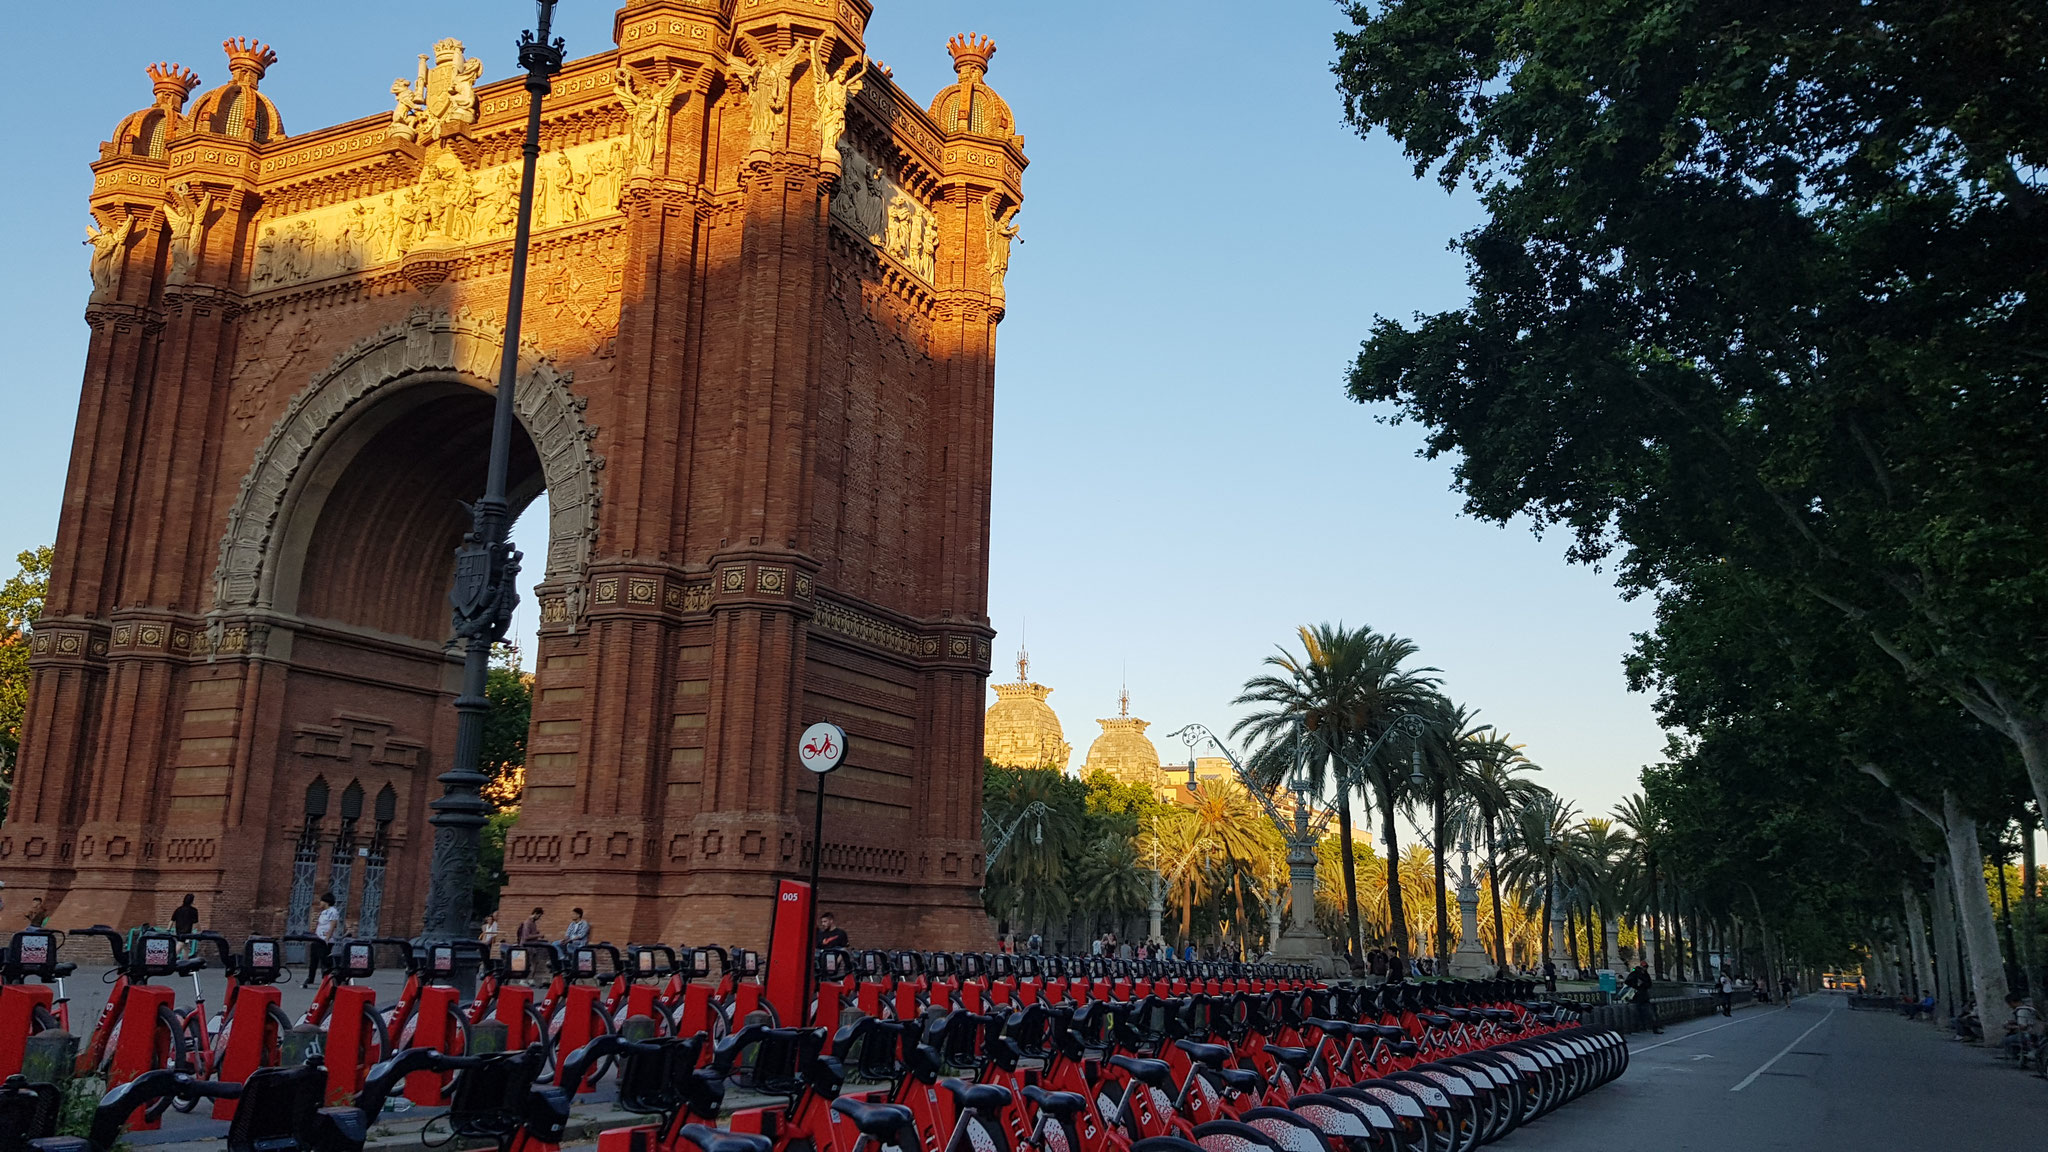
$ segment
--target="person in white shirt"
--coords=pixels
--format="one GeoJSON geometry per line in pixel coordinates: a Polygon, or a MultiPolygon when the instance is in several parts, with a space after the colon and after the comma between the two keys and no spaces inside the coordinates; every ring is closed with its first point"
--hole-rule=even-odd
{"type": "Polygon", "coordinates": [[[310,945],[305,987],[313,987],[331,953],[333,945],[341,931],[341,917],[333,892],[322,893],[313,933],[317,940],[310,945]]]}
{"type": "Polygon", "coordinates": [[[1724,969],[1719,976],[1717,987],[1721,1003],[1721,1011],[1724,1016],[1732,1016],[1732,1005],[1735,986],[1733,979],[1724,969]]]}

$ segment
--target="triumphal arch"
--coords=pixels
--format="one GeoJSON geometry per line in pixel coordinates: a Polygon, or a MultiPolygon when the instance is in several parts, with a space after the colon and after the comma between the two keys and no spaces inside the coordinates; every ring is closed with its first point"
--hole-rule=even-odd
{"type": "MultiPolygon", "coordinates": [[[[987,933],[978,904],[981,717],[991,638],[986,609],[994,345],[1025,159],[1010,109],[983,79],[995,45],[974,35],[949,42],[958,82],[920,103],[863,51],[868,0],[635,0],[616,14],[615,48],[568,63],[546,101],[517,399],[514,497],[549,496],[548,539],[519,541],[542,620],[524,802],[507,844],[508,907],[548,906],[555,929],[579,903],[606,939],[760,941],[773,882],[821,856],[831,904],[867,938],[959,947],[987,933]],[[831,783],[824,844],[810,842],[810,783],[792,761],[800,724],[824,718],[852,734],[853,757],[831,783]]],[[[50,893],[58,924],[161,922],[184,891],[199,893],[208,924],[232,932],[300,927],[315,892],[332,889],[359,930],[409,935],[419,924],[431,830],[424,817],[452,751],[459,656],[449,645],[452,557],[482,480],[506,295],[526,97],[505,60],[446,41],[392,44],[394,84],[364,95],[365,118],[293,135],[260,84],[279,58],[259,42],[226,42],[227,83],[209,89],[180,65],[150,66],[155,103],[121,122],[93,167],[88,357],[47,609],[34,631],[32,703],[0,860],[12,890],[50,893]]]]}

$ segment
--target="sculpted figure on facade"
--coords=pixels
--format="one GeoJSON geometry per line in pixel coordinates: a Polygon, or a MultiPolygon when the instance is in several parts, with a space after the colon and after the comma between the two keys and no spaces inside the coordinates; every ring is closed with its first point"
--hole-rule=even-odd
{"type": "Polygon", "coordinates": [[[102,228],[96,222],[88,225],[86,242],[92,249],[90,268],[93,290],[89,299],[94,302],[112,299],[118,291],[122,267],[121,255],[133,228],[133,217],[124,216],[118,224],[102,228]]]}
{"type": "Polygon", "coordinates": [[[394,81],[391,90],[396,101],[389,136],[408,141],[437,141],[448,135],[459,133],[475,122],[477,110],[475,86],[483,71],[482,61],[465,57],[463,42],[450,38],[435,43],[432,56],[419,54],[417,75],[410,85],[403,78],[394,81]]]}
{"type": "Polygon", "coordinates": [[[857,53],[842,64],[836,72],[828,68],[821,50],[824,40],[813,40],[811,53],[814,104],[820,139],[820,158],[829,162],[839,156],[838,145],[845,132],[847,103],[863,89],[868,60],[864,54],[857,53]]]}
{"type": "Polygon", "coordinates": [[[771,151],[786,121],[791,86],[796,68],[803,62],[805,53],[801,47],[793,47],[780,58],[769,57],[754,65],[737,55],[730,55],[727,61],[729,70],[749,96],[750,151],[771,151]]]}
{"type": "Polygon", "coordinates": [[[885,178],[881,170],[861,153],[850,138],[842,137],[837,145],[840,162],[841,176],[833,195],[832,211],[852,232],[879,245],[885,225],[889,200],[885,178]]]}
{"type": "Polygon", "coordinates": [[[393,81],[390,91],[396,101],[387,135],[391,138],[410,142],[415,140],[418,132],[417,98],[410,83],[401,78],[393,81]]]}
{"type": "Polygon", "coordinates": [[[632,175],[653,175],[657,160],[665,156],[670,118],[676,98],[683,88],[685,74],[678,68],[659,89],[642,92],[631,70],[621,68],[616,71],[614,90],[627,114],[633,161],[632,175]]]}
{"type": "Polygon", "coordinates": [[[1019,208],[1013,207],[1001,215],[996,215],[996,200],[992,195],[985,205],[987,216],[987,256],[986,267],[994,294],[1001,296],[1011,255],[1011,244],[1021,230],[1013,222],[1019,208]]]}
{"type": "Polygon", "coordinates": [[[206,217],[212,212],[213,202],[210,190],[195,199],[188,183],[181,182],[174,187],[172,195],[164,207],[165,225],[169,235],[171,255],[168,282],[174,284],[189,282],[196,268],[206,217]]]}

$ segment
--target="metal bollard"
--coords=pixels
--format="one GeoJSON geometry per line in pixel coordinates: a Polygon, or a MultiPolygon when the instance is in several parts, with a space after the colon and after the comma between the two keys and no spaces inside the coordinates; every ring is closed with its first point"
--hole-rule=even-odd
{"type": "Polygon", "coordinates": [[[298,1067],[306,1063],[309,1058],[320,1053],[323,1034],[317,1026],[306,1024],[298,1024],[282,1033],[280,1037],[280,1066],[290,1068],[298,1067]]]}
{"type": "Polygon", "coordinates": [[[47,1083],[57,1085],[61,1092],[71,1079],[77,1058],[79,1039],[73,1034],[59,1030],[51,1029],[27,1037],[21,1072],[30,1083],[47,1083]]]}
{"type": "Polygon", "coordinates": [[[485,1055],[506,1051],[508,1028],[503,1022],[495,1019],[487,1019],[471,1026],[469,1055],[485,1055]]]}

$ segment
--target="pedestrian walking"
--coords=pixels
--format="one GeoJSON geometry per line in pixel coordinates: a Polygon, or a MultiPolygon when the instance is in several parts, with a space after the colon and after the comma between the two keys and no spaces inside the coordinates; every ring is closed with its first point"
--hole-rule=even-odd
{"type": "MultiPolygon", "coordinates": [[[[175,933],[181,937],[191,937],[196,931],[199,919],[199,914],[194,902],[196,894],[186,893],[182,902],[172,913],[170,918],[175,933]]],[[[197,954],[198,946],[196,940],[187,939],[183,947],[183,954],[189,957],[197,954]]]]}
{"type": "Polygon", "coordinates": [[[1542,972],[1547,993],[1555,994],[1557,990],[1557,967],[1553,960],[1547,958],[1542,965],[1542,972]]]}
{"type": "Polygon", "coordinates": [[[48,915],[43,898],[39,896],[32,899],[26,917],[28,926],[32,928],[42,928],[47,924],[48,915]]]}
{"type": "Polygon", "coordinates": [[[1717,986],[1718,993],[1721,1003],[1721,1013],[1725,1016],[1732,1017],[1732,1005],[1735,988],[1735,982],[1724,969],[1719,976],[1717,986]]]}
{"type": "Polygon", "coordinates": [[[308,966],[304,987],[313,987],[331,955],[333,944],[341,932],[341,914],[336,906],[334,894],[330,891],[321,895],[313,933],[315,939],[309,946],[308,966]]]}
{"type": "Polygon", "coordinates": [[[1651,997],[1653,981],[1645,963],[1638,962],[1625,978],[1625,984],[1630,991],[1630,998],[1633,1003],[1638,1027],[1660,1034],[1664,1031],[1656,1022],[1654,1004],[1651,997]]]}

